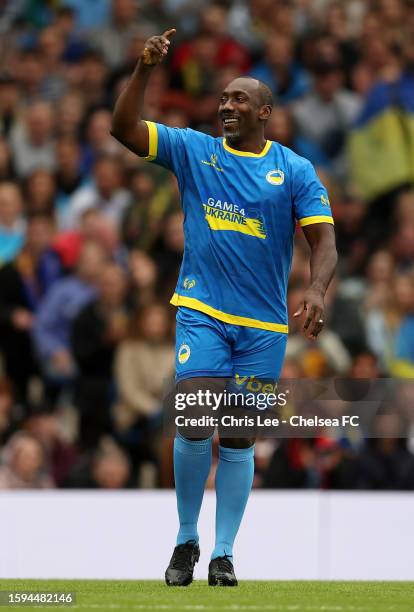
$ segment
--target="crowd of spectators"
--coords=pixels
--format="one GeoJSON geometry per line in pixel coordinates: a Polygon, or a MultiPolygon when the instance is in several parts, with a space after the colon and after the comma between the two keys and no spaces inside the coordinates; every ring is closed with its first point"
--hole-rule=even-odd
{"type": "MultiPolygon", "coordinates": [[[[311,160],[330,193],[339,250],[339,269],[327,295],[327,325],[319,340],[308,344],[292,317],[283,377],[292,379],[338,377],[357,379],[396,378],[404,382],[408,399],[399,412],[379,422],[377,439],[328,438],[323,435],[310,439],[263,440],[257,444],[255,486],[373,489],[414,489],[413,429],[407,425],[414,399],[408,384],[414,373],[414,0],[99,0],[0,0],[0,468],[0,488],[94,487],[107,488],[173,486],[171,440],[162,435],[162,397],[174,374],[174,309],[170,304],[183,249],[182,215],[176,181],[170,173],[131,154],[110,136],[111,110],[148,37],[172,26],[177,29],[169,58],[152,73],[145,101],[145,118],[176,127],[190,127],[218,136],[217,106],[220,90],[234,77],[247,73],[268,83],[277,102],[267,128],[267,136],[311,160]]],[[[308,247],[298,228],[288,296],[289,314],[297,308],[309,279],[308,247]]]]}

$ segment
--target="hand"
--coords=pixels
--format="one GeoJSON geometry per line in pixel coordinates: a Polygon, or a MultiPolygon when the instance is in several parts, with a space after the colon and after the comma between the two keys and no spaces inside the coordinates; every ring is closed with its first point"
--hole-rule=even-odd
{"type": "Polygon", "coordinates": [[[16,308],[11,315],[11,321],[13,326],[17,329],[23,331],[28,331],[32,328],[33,324],[33,314],[28,310],[24,308],[16,308]]]}
{"type": "Polygon", "coordinates": [[[161,36],[153,36],[146,41],[144,47],[141,57],[143,64],[150,66],[154,66],[161,62],[168,53],[170,42],[169,38],[177,31],[174,29],[169,29],[161,36]]]}
{"type": "Polygon", "coordinates": [[[296,318],[301,316],[306,310],[307,316],[303,327],[303,331],[308,339],[315,340],[322,330],[324,323],[324,315],[325,309],[324,300],[324,296],[322,292],[315,289],[310,288],[305,292],[303,301],[293,316],[296,318]]]}

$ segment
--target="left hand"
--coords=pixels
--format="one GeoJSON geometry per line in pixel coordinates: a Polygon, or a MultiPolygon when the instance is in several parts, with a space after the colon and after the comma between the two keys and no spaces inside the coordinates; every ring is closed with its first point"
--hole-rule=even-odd
{"type": "Polygon", "coordinates": [[[295,318],[299,318],[306,310],[307,316],[303,327],[303,331],[307,338],[312,340],[316,340],[319,334],[323,330],[325,309],[324,300],[324,294],[319,290],[310,288],[305,292],[303,301],[293,316],[295,318]]]}

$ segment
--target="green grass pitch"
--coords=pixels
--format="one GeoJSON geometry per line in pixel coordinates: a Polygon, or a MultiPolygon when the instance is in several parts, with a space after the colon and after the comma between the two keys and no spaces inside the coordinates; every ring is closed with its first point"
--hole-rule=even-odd
{"type": "MultiPolygon", "coordinates": [[[[186,588],[177,588],[167,587],[162,581],[54,580],[47,581],[35,580],[0,580],[0,591],[10,590],[17,591],[39,591],[46,592],[55,591],[76,592],[76,605],[69,606],[36,605],[36,609],[60,610],[65,609],[108,611],[178,611],[183,612],[224,611],[235,612],[240,611],[314,612],[414,612],[414,582],[333,582],[311,581],[241,581],[239,587],[235,588],[208,587],[206,581],[198,581],[186,588]]],[[[23,606],[12,605],[6,609],[22,609],[23,606]]],[[[25,605],[26,611],[32,607],[25,605]]]]}

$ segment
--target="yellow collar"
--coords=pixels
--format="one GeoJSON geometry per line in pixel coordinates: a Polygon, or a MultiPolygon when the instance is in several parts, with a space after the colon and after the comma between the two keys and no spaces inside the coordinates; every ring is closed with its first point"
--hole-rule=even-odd
{"type": "Polygon", "coordinates": [[[223,138],[223,145],[226,150],[231,153],[235,155],[246,157],[252,157],[257,158],[265,156],[268,152],[272,144],[272,141],[267,140],[264,148],[260,153],[256,153],[238,150],[230,147],[227,143],[225,138],[223,138]]]}

